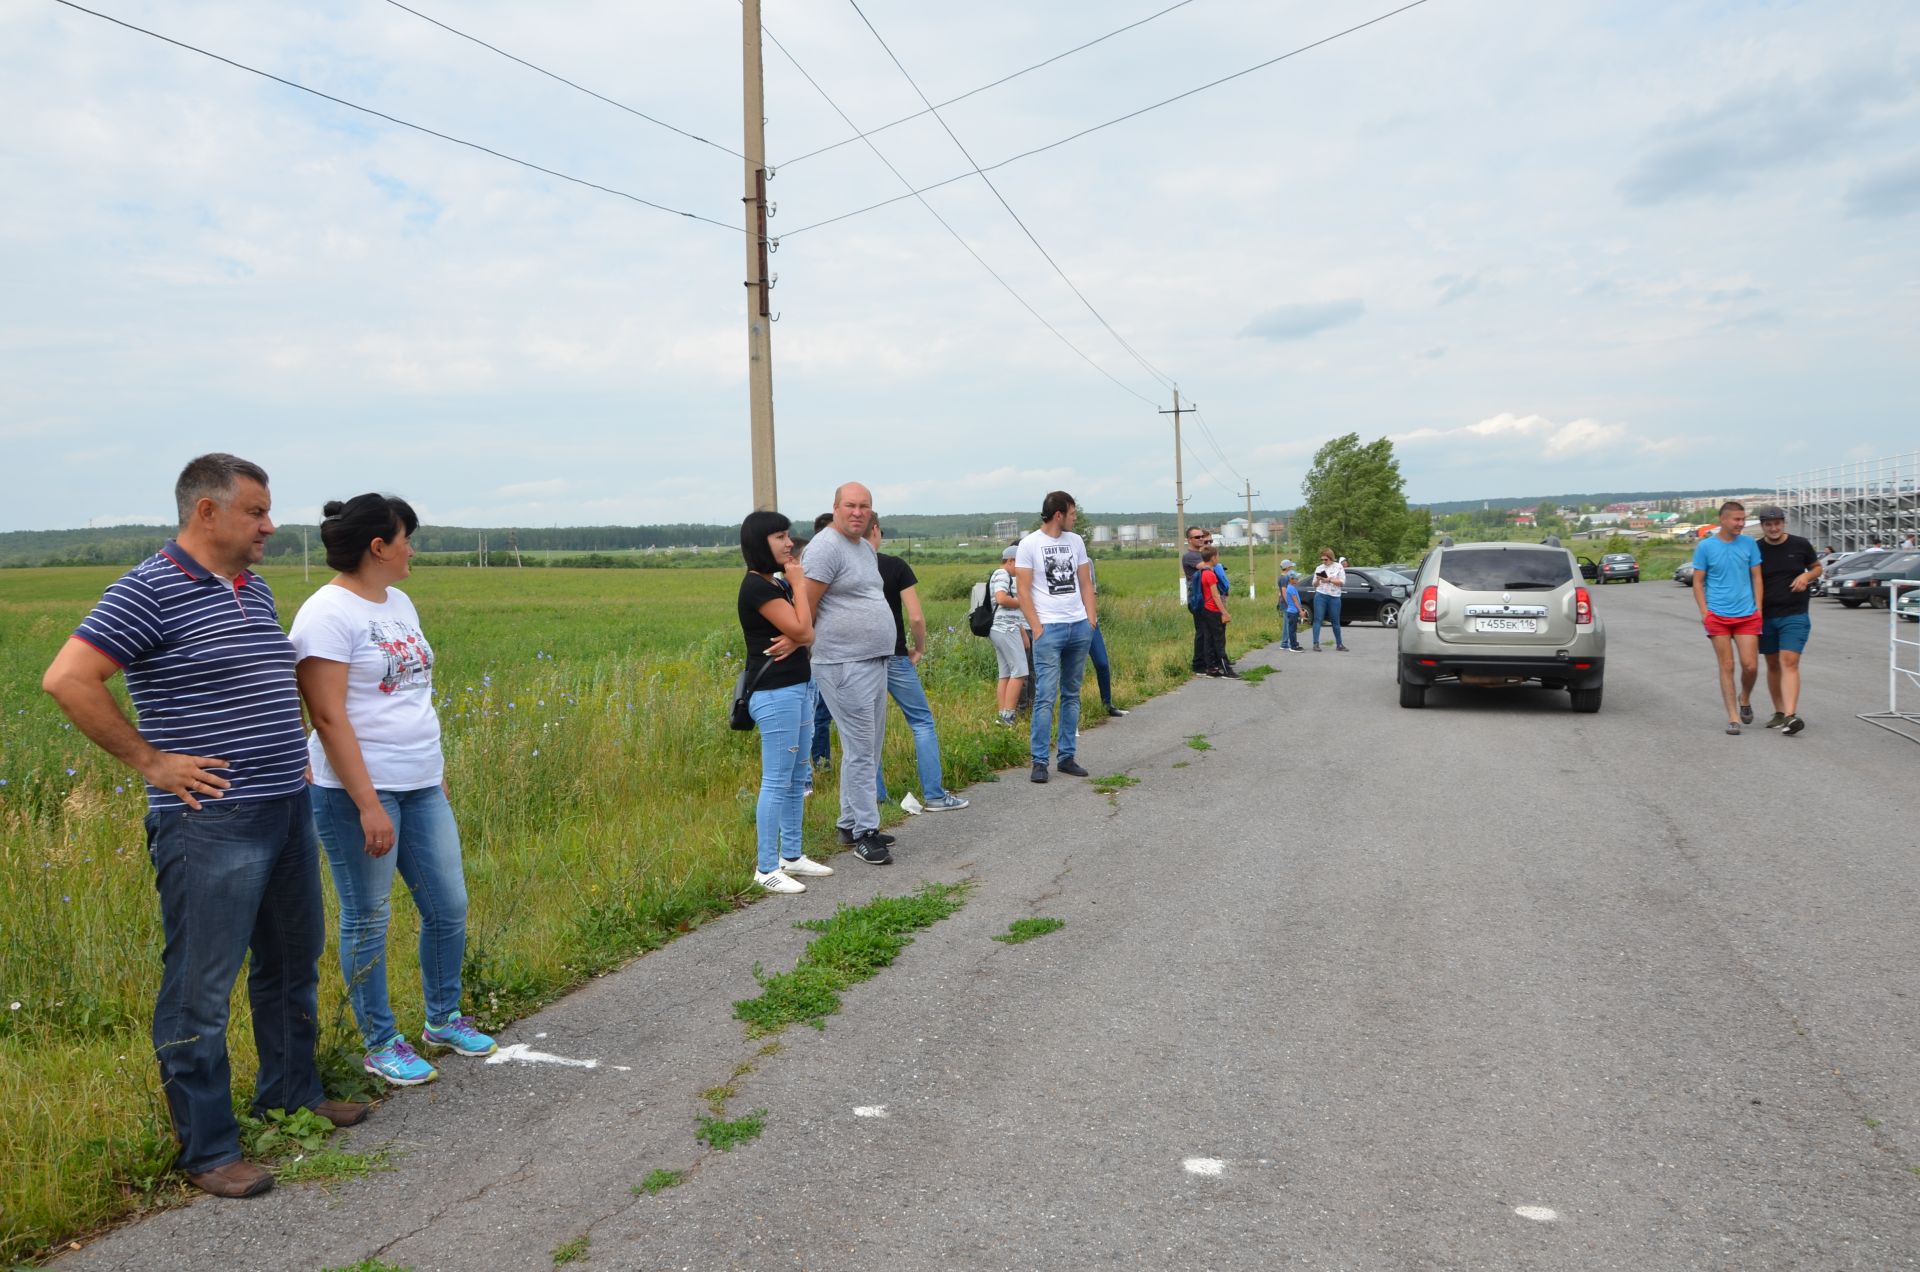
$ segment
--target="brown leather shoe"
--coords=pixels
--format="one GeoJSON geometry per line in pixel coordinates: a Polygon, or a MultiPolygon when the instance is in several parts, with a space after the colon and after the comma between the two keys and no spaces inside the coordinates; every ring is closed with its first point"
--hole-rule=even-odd
{"type": "Polygon", "coordinates": [[[269,1171],[256,1164],[242,1160],[237,1160],[208,1171],[187,1176],[189,1182],[204,1192],[223,1198],[244,1198],[256,1196],[270,1190],[274,1184],[274,1177],[269,1171]]]}
{"type": "Polygon", "coordinates": [[[337,1128],[342,1128],[356,1125],[365,1120],[368,1115],[371,1105],[364,1103],[327,1100],[313,1107],[312,1111],[331,1123],[337,1128]]]}

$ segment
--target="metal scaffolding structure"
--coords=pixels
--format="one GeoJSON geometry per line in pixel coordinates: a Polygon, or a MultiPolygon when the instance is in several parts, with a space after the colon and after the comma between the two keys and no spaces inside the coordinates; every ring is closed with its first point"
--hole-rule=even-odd
{"type": "Polygon", "coordinates": [[[1776,497],[1788,516],[1788,531],[1806,537],[1818,548],[1834,547],[1842,551],[1862,550],[1876,539],[1891,549],[1911,537],[1920,538],[1920,451],[1901,455],[1852,462],[1809,471],[1777,480],[1776,497]]]}

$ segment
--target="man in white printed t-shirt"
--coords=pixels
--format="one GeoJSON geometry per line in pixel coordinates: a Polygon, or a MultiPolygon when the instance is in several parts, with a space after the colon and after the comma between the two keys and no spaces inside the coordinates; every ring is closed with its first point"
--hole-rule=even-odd
{"type": "Polygon", "coordinates": [[[1059,697],[1058,771],[1071,776],[1087,776],[1087,770],[1074,761],[1081,689],[1093,632],[1098,623],[1097,604],[1090,577],[1090,562],[1083,539],[1073,531],[1078,508],[1071,494],[1057,490],[1044,497],[1041,528],[1022,538],[1013,561],[1020,607],[1032,631],[1036,685],[1030,747],[1033,783],[1048,782],[1055,697],[1059,697]]]}

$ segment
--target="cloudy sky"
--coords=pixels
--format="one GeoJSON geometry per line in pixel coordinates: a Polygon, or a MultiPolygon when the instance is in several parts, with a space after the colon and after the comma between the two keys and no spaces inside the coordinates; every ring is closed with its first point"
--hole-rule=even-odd
{"type": "MultiPolygon", "coordinates": [[[[1211,437],[1190,421],[1189,497],[1216,508],[1248,478],[1267,506],[1291,505],[1311,452],[1331,435],[1395,436],[1413,498],[1450,499],[1609,488],[1761,483],[1823,463],[1913,449],[1920,434],[1920,9],[1908,1],[1431,0],[1374,27],[990,174],[1008,204],[1122,338],[1201,406],[1211,437]]],[[[749,505],[742,237],[360,115],[47,0],[0,0],[0,437],[12,478],[0,530],[164,517],[177,465],[202,449],[232,449],[268,466],[284,518],[371,487],[405,494],[436,523],[552,524],[734,519],[749,505]]],[[[931,207],[1110,380],[1055,338],[912,198],[816,229],[807,226],[903,192],[863,142],[796,160],[850,131],[791,62],[769,46],[766,78],[777,272],[774,367],[782,507],[810,515],[841,478],[866,479],[884,510],[933,512],[1030,507],[1059,485],[1093,508],[1171,509],[1173,448],[1164,385],[1096,321],[977,176],[929,192],[931,207]]],[[[91,7],[335,95],[680,210],[738,224],[741,161],[568,88],[383,1],[86,0],[91,7]]],[[[984,166],[1386,13],[1400,0],[1190,0],[1144,25],[941,112],[984,166]]],[[[417,9],[637,110],[739,149],[739,8],[729,0],[587,0],[549,5],[409,0],[417,9]]],[[[935,102],[955,96],[1173,3],[861,0],[866,15],[935,102]]],[[[920,101],[847,0],[765,0],[767,27],[860,128],[915,112],[920,101]]],[[[925,117],[872,138],[903,176],[921,187],[971,169],[939,124],[925,117]]]]}

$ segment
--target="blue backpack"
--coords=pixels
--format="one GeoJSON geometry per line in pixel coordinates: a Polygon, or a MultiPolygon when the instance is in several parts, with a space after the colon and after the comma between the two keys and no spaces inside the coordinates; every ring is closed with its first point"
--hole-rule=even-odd
{"type": "Polygon", "coordinates": [[[1190,612],[1197,613],[1204,609],[1204,590],[1200,577],[1201,573],[1207,569],[1213,570],[1222,591],[1226,586],[1225,577],[1217,563],[1212,567],[1199,567],[1187,576],[1187,607],[1190,612]]]}

